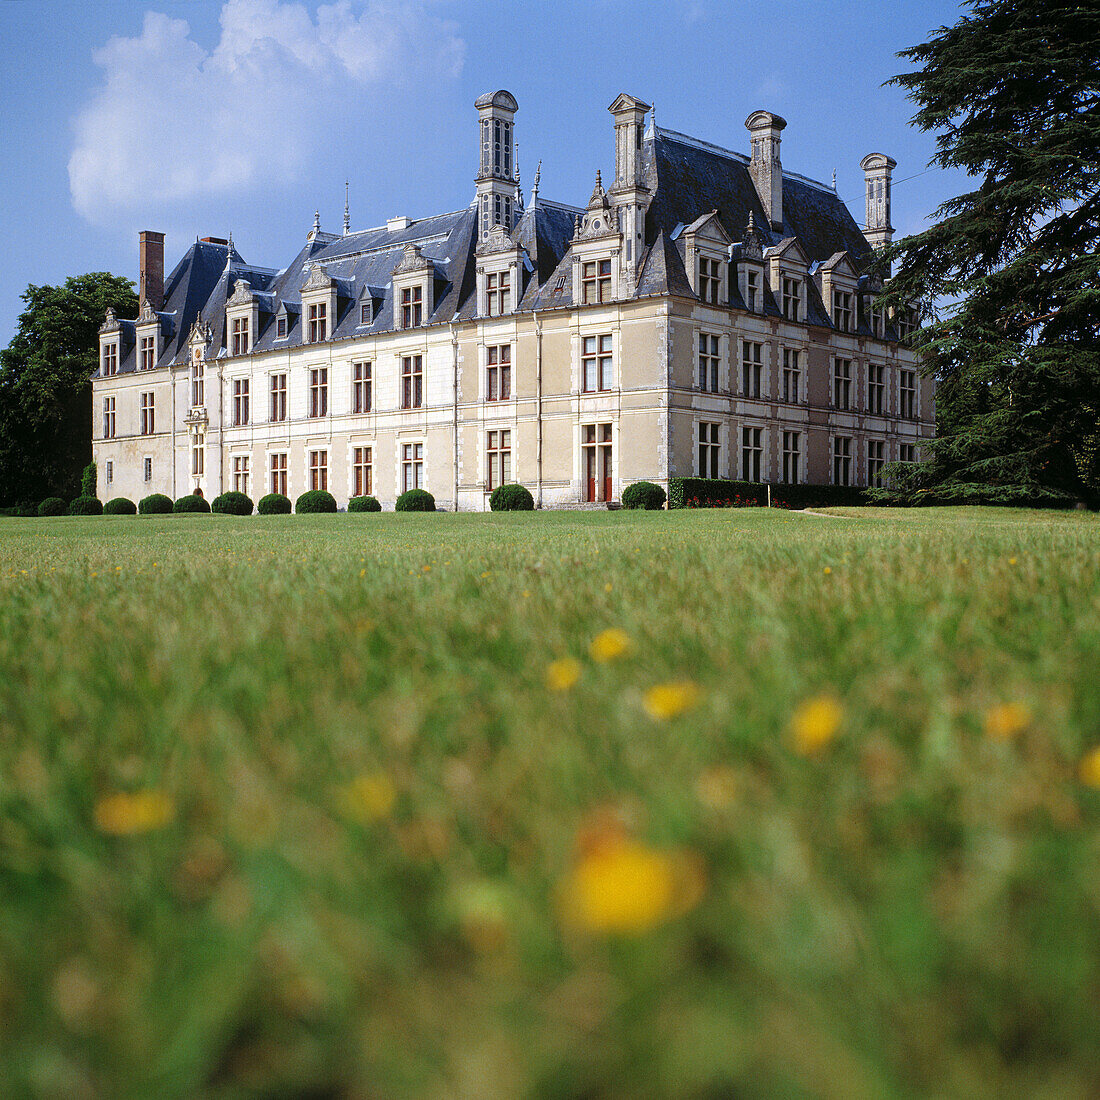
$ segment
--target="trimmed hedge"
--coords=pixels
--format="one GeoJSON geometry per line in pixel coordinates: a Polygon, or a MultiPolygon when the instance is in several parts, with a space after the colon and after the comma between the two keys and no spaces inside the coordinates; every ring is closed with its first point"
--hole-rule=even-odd
{"type": "Polygon", "coordinates": [[[425,490],[419,489],[410,489],[400,495],[396,501],[395,510],[399,512],[434,512],[436,508],[434,496],[425,490]]]}
{"type": "Polygon", "coordinates": [[[292,510],[292,502],[284,494],[272,493],[261,498],[256,508],[259,515],[273,515],[290,514],[292,510]]]}
{"type": "Polygon", "coordinates": [[[97,490],[97,465],[94,460],[84,468],[81,478],[81,495],[95,497],[97,490]]]}
{"type": "Polygon", "coordinates": [[[210,504],[203,497],[193,494],[189,494],[176,500],[173,506],[173,512],[177,514],[207,513],[211,511],[210,504]]]}
{"type": "Polygon", "coordinates": [[[527,488],[519,484],[512,483],[498,486],[491,492],[489,502],[491,511],[530,511],[534,509],[534,503],[532,495],[527,488]]]}
{"type": "Polygon", "coordinates": [[[666,494],[663,488],[649,481],[639,481],[628,486],[623,492],[621,498],[622,508],[630,509],[659,510],[663,508],[666,500],[666,494]]]}
{"type": "Polygon", "coordinates": [[[49,497],[40,502],[37,508],[37,514],[41,517],[51,517],[60,516],[66,514],[67,509],[64,500],[59,497],[49,497]]]}
{"type": "Polygon", "coordinates": [[[347,510],[349,513],[354,512],[382,512],[382,507],[378,500],[372,496],[358,496],[352,498],[348,501],[347,510]]]}
{"type": "Polygon", "coordinates": [[[104,511],[104,505],[94,496],[82,495],[77,497],[70,503],[68,511],[69,515],[102,515],[104,511]]]}
{"type": "Polygon", "coordinates": [[[17,504],[0,508],[0,516],[12,518],[25,517],[38,517],[37,505],[17,504]]]}
{"type": "Polygon", "coordinates": [[[122,497],[112,499],[105,504],[103,510],[106,515],[135,515],[137,511],[137,507],[132,500],[122,497]]]}
{"type": "Polygon", "coordinates": [[[237,491],[228,491],[217,496],[211,503],[211,509],[212,513],[246,516],[250,516],[254,509],[253,501],[244,493],[237,491]]]}
{"type": "MultiPolygon", "coordinates": [[[[702,507],[730,507],[763,506],[767,504],[768,484],[718,479],[688,478],[670,478],[669,508],[702,507]]],[[[863,488],[853,486],[792,484],[780,484],[771,486],[772,506],[794,508],[862,505],[873,503],[863,488]]]]}
{"type": "Polygon", "coordinates": [[[138,512],[143,515],[160,514],[171,514],[173,510],[173,500],[165,494],[155,493],[142,499],[138,505],[138,512]]]}
{"type": "Polygon", "coordinates": [[[302,514],[335,513],[339,510],[335,498],[328,492],[324,490],[310,490],[300,495],[295,502],[295,513],[302,514]]]}

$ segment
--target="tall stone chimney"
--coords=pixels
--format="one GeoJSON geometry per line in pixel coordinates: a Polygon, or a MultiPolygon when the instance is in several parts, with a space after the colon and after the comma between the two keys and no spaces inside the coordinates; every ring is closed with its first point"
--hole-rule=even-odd
{"type": "Polygon", "coordinates": [[[751,149],[750,173],[772,229],[778,232],[782,230],[783,220],[783,202],[782,171],[780,153],[780,132],[786,127],[786,122],[782,117],[763,110],[752,112],[744,124],[750,133],[751,149]]]}
{"type": "Polygon", "coordinates": [[[153,310],[160,310],[164,302],[164,234],[153,231],[141,231],[139,238],[139,296],[142,304],[148,302],[153,310]]]}
{"type": "Polygon", "coordinates": [[[891,242],[893,230],[891,223],[891,173],[897,163],[890,157],[880,153],[870,153],[861,160],[860,165],[865,174],[866,197],[865,236],[869,244],[878,251],[891,242]]]}

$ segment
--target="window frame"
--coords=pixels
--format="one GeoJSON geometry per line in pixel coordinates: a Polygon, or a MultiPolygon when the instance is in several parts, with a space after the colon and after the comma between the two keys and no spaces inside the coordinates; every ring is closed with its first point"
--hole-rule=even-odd
{"type": "Polygon", "coordinates": [[[748,399],[759,400],[764,399],[764,377],[763,342],[742,339],[741,372],[741,394],[748,399]]]}
{"type": "Polygon", "coordinates": [[[373,445],[361,445],[352,447],[352,497],[373,495],[373,445]]]}
{"type": "Polygon", "coordinates": [[[423,355],[414,353],[409,355],[401,357],[401,409],[406,410],[424,408],[423,355]]]}
{"type": "Polygon", "coordinates": [[[766,480],[765,473],[765,460],[766,444],[763,426],[749,424],[741,424],[741,448],[742,480],[755,483],[762,483],[766,480]]]}
{"type": "Polygon", "coordinates": [[[285,422],[287,418],[287,398],[288,376],[287,372],[276,372],[269,375],[269,423],[276,423],[285,422]]]}
{"type": "Polygon", "coordinates": [[[841,356],[833,356],[833,408],[839,411],[852,411],[852,359],[841,356]]]}
{"type": "Polygon", "coordinates": [[[288,453],[284,451],[270,452],[268,466],[270,492],[288,497],[289,477],[289,470],[288,453]]]}
{"type": "Polygon", "coordinates": [[[310,367],[308,419],[322,419],[328,415],[328,366],[310,367]]]}
{"type": "Polygon", "coordinates": [[[307,483],[310,491],[328,491],[329,457],[329,452],[327,448],[311,449],[308,453],[308,462],[307,483]]]}
{"type": "Polygon", "coordinates": [[[152,436],[155,432],[155,391],[146,391],[139,394],[139,434],[143,436],[152,436]]]}
{"type": "Polygon", "coordinates": [[[238,378],[233,380],[233,417],[232,426],[236,427],[247,426],[250,422],[250,378],[238,378]]]}
{"type": "Polygon", "coordinates": [[[486,401],[507,401],[512,399],[512,376],[511,343],[486,346],[486,401]]]}
{"type": "Polygon", "coordinates": [[[581,337],[581,388],[583,393],[610,393],[614,387],[614,348],[613,333],[600,333],[581,337]],[[590,380],[594,385],[589,385],[590,380]]]}
{"type": "Polygon", "coordinates": [[[373,412],[373,360],[361,360],[352,363],[352,394],[351,411],[353,415],[364,415],[373,412]]]}
{"type": "Polygon", "coordinates": [[[721,466],[721,423],[716,421],[698,420],[696,431],[697,465],[699,478],[719,479],[721,466]]]}
{"type": "Polygon", "coordinates": [[[511,456],[512,458],[511,428],[489,429],[486,434],[486,490],[490,492],[500,485],[512,483],[511,456]]]}

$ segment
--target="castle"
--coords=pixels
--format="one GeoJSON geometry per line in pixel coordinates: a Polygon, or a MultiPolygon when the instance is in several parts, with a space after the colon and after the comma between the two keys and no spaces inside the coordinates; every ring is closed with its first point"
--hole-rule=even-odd
{"type": "Polygon", "coordinates": [[[915,460],[934,429],[933,393],[905,342],[914,315],[886,315],[875,306],[876,276],[868,273],[872,252],[890,240],[891,158],[876,153],[865,156],[866,226],[862,231],[834,189],[784,169],[779,151],[785,120],[761,109],[748,116],[748,156],[657,127],[649,104],[623,93],[612,104],[616,167],[609,187],[598,172],[587,204],[572,206],[542,197],[537,176],[525,202],[515,165],[515,97],[502,90],[478,98],[476,198],[468,208],[423,218],[398,217],[364,231],[326,233],[316,217],[299,254],[280,270],[247,264],[230,239],[202,238],[164,278],[164,234],[141,233],[139,317],[105,319],[93,387],[93,447],[101,498],[241,490],[253,497],[327,488],[342,506],[353,496],[374,495],[388,508],[406,488],[426,488],[445,509],[483,510],[495,485],[516,481],[530,488],[538,507],[614,504],[628,483],[694,476],[788,483],[875,485],[885,462],[915,460]]]}

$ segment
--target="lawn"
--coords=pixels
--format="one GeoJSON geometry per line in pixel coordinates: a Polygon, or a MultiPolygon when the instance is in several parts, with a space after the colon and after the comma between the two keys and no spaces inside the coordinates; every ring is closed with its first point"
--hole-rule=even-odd
{"type": "Polygon", "coordinates": [[[838,510],[831,516],[751,509],[640,513],[0,519],[0,1096],[77,1098],[584,1098],[866,1097],[1071,1098],[1100,1095],[1100,794],[1100,708],[1100,516],[1005,510],[838,510]]]}

